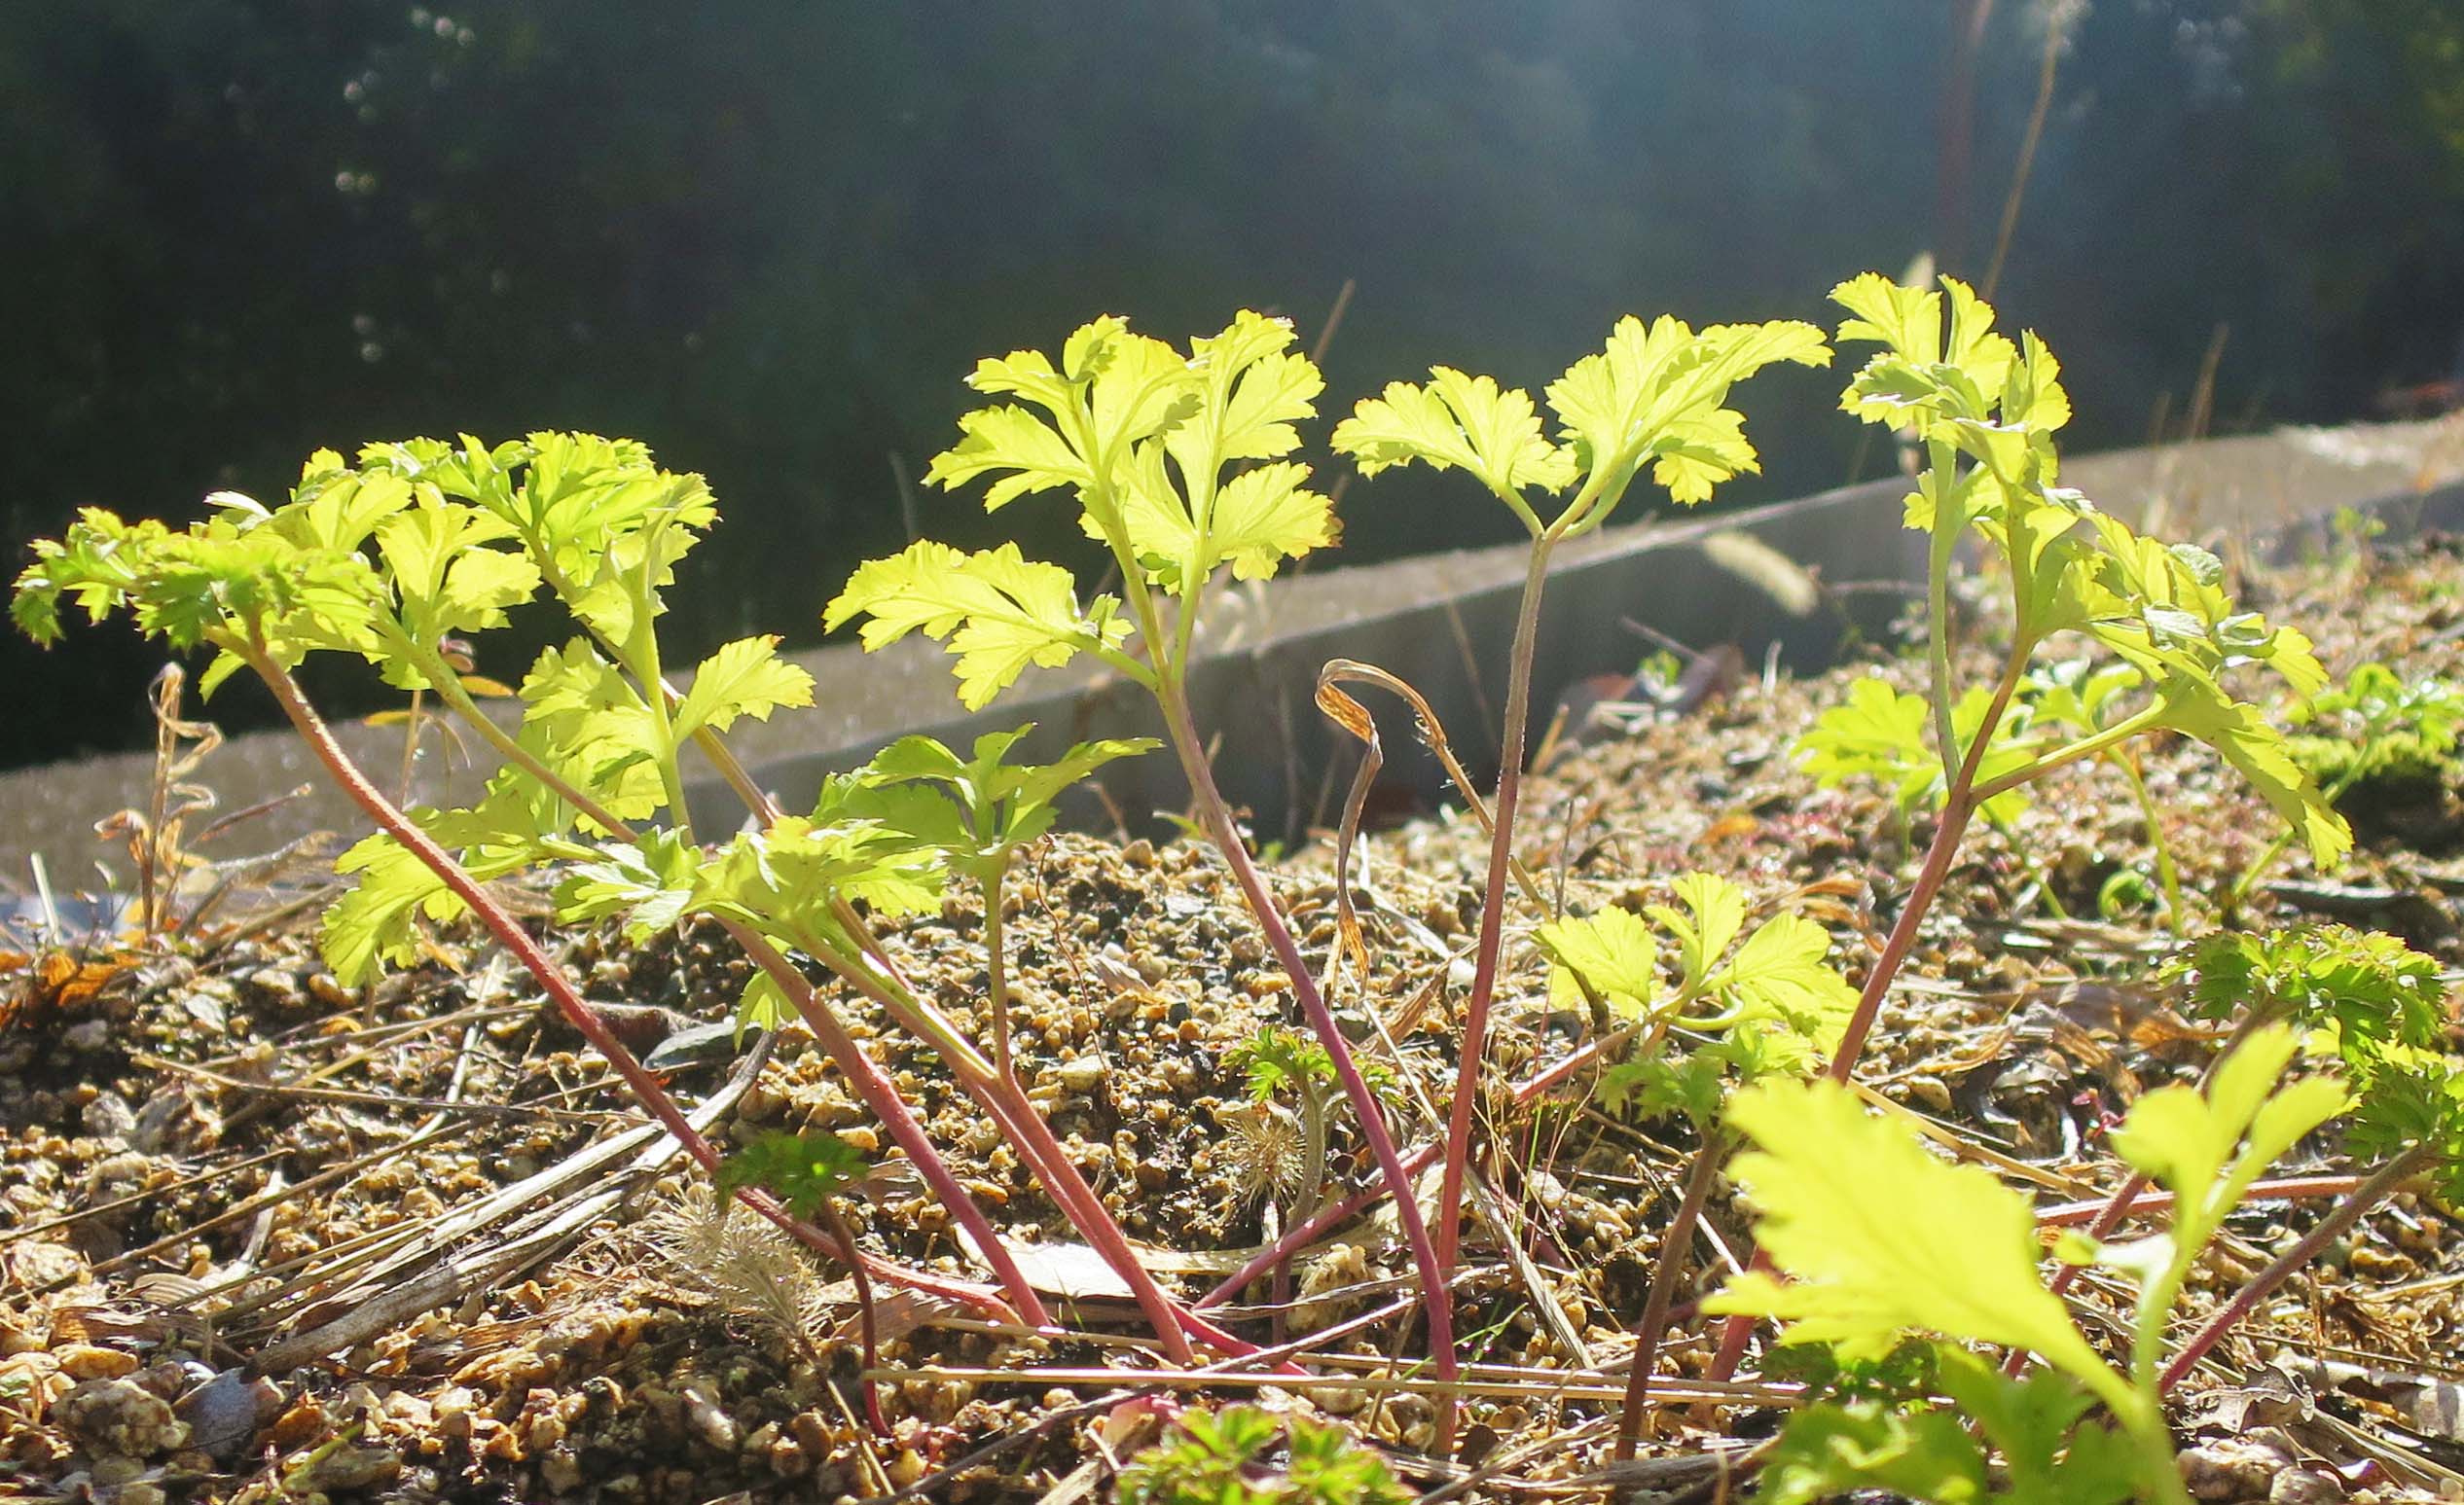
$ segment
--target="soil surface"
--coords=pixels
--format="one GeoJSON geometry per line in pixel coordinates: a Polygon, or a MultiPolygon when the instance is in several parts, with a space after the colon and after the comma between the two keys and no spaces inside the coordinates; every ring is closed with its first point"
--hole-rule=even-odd
{"type": "MultiPolygon", "coordinates": [[[[1770,1434],[1787,1392],[1749,1384],[1716,1407],[1687,1385],[1709,1357],[1696,1320],[1664,1344],[1644,1470],[1605,1474],[1626,1355],[1692,1140],[1606,1111],[1589,1071],[1532,1104],[1487,1103],[1494,1216],[1468,1223],[1455,1319],[1473,1380],[1456,1459],[1428,1458],[1432,1402],[1411,1383],[1413,1272],[1389,1212],[1364,1211],[1218,1313],[1244,1336],[1295,1338],[1368,1317],[1314,1352],[1311,1383],[1141,1387],[1156,1364],[1138,1322],[994,1129],[912,1040],[861,1030],[1002,1233],[1026,1249],[1070,1336],[1027,1334],[939,1301],[881,1292],[882,1438],[865,1426],[852,1285],[739,1215],[714,1219],[707,1190],[518,969],[464,932],[435,935],[424,964],[365,990],[342,989],[315,960],[313,882],[231,898],[176,944],[102,937],[11,953],[0,1015],[0,1493],[102,1501],[873,1499],[901,1491],[949,1500],[1105,1498],[1113,1460],[1152,1439],[1169,1405],[1244,1398],[1338,1420],[1416,1488],[1471,1496],[1704,1497],[1715,1454],[1770,1434]]],[[[1201,846],[1058,837],[1022,863],[1009,922],[1021,1069],[1087,1176],[1167,1282],[1194,1299],[1242,1263],[1289,1211],[1303,1137],[1290,1113],[1250,1104],[1233,1049],[1297,1010],[1220,862],[1201,846]]],[[[2043,785],[2011,833],[1973,834],[1861,1068],[1860,1079],[2048,1203],[2095,1200],[2119,1180],[2103,1133],[2138,1091],[2196,1075],[2217,1043],[2151,976],[2178,940],[2142,886],[2107,880],[2149,860],[2146,825],[2119,772],[2092,764],[2043,785]]],[[[1525,789],[1521,853],[1551,906],[1667,903],[1672,878],[1704,869],[1829,928],[1854,982],[1899,910],[1929,831],[1871,787],[1822,790],[1789,759],[1790,741],[1863,674],[1913,675],[1882,654],[1805,682],[1740,675],[1682,713],[1634,706],[1544,750],[1525,789]]],[[[2175,1419],[2200,1499],[2348,1501],[2464,1498],[2464,1236],[2454,1211],[2403,1197],[2269,1305],[2193,1380],[2175,1419]]],[[[712,1104],[721,1142],[812,1126],[879,1150],[879,1132],[801,1030],[737,1043],[723,1026],[750,971],[721,936],[695,930],[635,951],[606,935],[558,936],[565,961],[686,1104],[712,1104]]],[[[1446,1094],[1488,842],[1470,816],[1439,813],[1364,836],[1350,872],[1372,968],[1334,988],[1348,1027],[1398,1079],[1397,1137],[1422,1144],[1446,1094]]],[[[2240,917],[2257,928],[2320,917],[2393,931],[2452,966],[2464,960],[2464,809],[2449,779],[2349,798],[2362,849],[2333,877],[2290,854],[2240,917]]],[[[2333,671],[2376,658],[2409,674],[2448,670],[2464,627],[2464,558],[2441,542],[2244,581],[2246,601],[2310,632],[2333,671]]],[[[2151,744],[2142,765],[2189,896],[2181,930],[2212,929],[2219,896],[2271,835],[2266,811],[2201,748],[2151,744]]],[[[971,1279],[982,1273],[901,1158],[840,1200],[862,1243],[893,1261],[971,1279]]],[[[1490,1069],[1498,1082],[1528,1078],[1586,1040],[1586,1017],[1553,1009],[1518,906],[1490,1069]]],[[[982,914],[962,904],[888,934],[895,958],[961,1022],[983,1029],[982,914]]],[[[2316,1218],[2315,1203],[2249,1204],[2197,1275],[2185,1317],[2210,1308],[2316,1218]]],[[[1330,842],[1277,866],[1278,891],[1314,960],[1338,937],[1330,842]]],[[[1688,1259],[1692,1300],[1750,1248],[1748,1217],[1721,1189],[1688,1259]]],[[[1330,1196],[1375,1179],[1358,1135],[1338,1120],[1329,1146],[1330,1196]]],[[[2115,1333],[2116,1292],[2088,1279],[2076,1292],[2091,1337],[2115,1333]]],[[[2279,1175],[2350,1168],[2333,1142],[2300,1148],[2279,1175]]]]}

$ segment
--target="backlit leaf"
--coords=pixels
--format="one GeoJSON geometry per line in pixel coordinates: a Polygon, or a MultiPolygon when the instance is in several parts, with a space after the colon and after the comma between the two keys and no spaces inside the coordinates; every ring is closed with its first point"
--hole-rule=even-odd
{"type": "Polygon", "coordinates": [[[1831,1344],[1850,1356],[1880,1356],[1910,1332],[2030,1349],[2109,1400],[2130,1394],[2125,1383],[2102,1362],[2036,1274],[2040,1252],[2030,1201],[1982,1169],[1946,1164],[1901,1126],[1867,1116],[1853,1095],[1827,1079],[1810,1083],[1774,1079],[1744,1088],[1732,1100],[1727,1119],[1759,1148],[1737,1159],[1733,1170],[1759,1213],[1758,1235],[1789,1282],[1758,1274],[1740,1275],[1703,1305],[1706,1311],[1772,1316],[1788,1322],[1785,1341],[1831,1344]],[[1913,1208],[1924,1209],[1921,1226],[1908,1220],[1913,1208]]]}
{"type": "Polygon", "coordinates": [[[766,635],[728,642],[702,663],[673,715],[674,735],[680,743],[704,726],[723,731],[744,714],[766,722],[774,708],[811,706],[814,684],[811,673],[777,657],[778,636],[766,635]]]}
{"type": "Polygon", "coordinates": [[[1069,572],[1060,566],[1025,560],[1014,543],[970,555],[926,539],[898,555],[862,564],[825,613],[824,626],[833,629],[859,614],[866,616],[859,637],[869,652],[916,631],[946,642],[956,658],[962,704],[979,709],[1032,665],[1058,666],[1089,648],[1116,646],[1127,637],[1131,626],[1117,617],[1118,600],[1102,595],[1080,611],[1069,572]]]}

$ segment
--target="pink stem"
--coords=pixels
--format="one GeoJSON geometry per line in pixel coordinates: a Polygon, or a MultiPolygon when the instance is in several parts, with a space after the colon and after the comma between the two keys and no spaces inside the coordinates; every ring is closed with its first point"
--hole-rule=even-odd
{"type": "MultiPolygon", "coordinates": [[[[1329,1055],[1359,1128],[1395,1200],[1398,1221],[1422,1277],[1433,1368],[1439,1380],[1451,1381],[1460,1376],[1453,1340],[1450,1291],[1411,1188],[1411,1181],[1386,1127],[1382,1107],[1360,1074],[1348,1043],[1248,852],[1214,777],[1179,685],[1169,680],[1158,697],[1173,740],[1210,834],[1234,876],[1318,1037],[1329,1055]]],[[[1449,1394],[1440,1398],[1433,1428],[1441,1444],[1450,1437],[1453,1408],[1449,1394]]]]}
{"type": "Polygon", "coordinates": [[[1027,1326],[1049,1327],[1052,1320],[1033,1286],[987,1217],[934,1147],[892,1082],[865,1053],[797,967],[765,937],[741,921],[722,916],[720,921],[735,941],[788,997],[832,1063],[907,1155],[953,1219],[969,1234],[1027,1326]]]}
{"type": "Polygon", "coordinates": [[[2427,1168],[2438,1156],[2438,1145],[2423,1141],[2381,1166],[2295,1244],[2245,1284],[2223,1308],[2218,1309],[2165,1368],[2159,1380],[2159,1390],[2170,1392],[2228,1333],[2295,1273],[2307,1265],[2404,1182],[2427,1168]]]}
{"type": "Polygon", "coordinates": [[[1468,997],[1455,1091],[1451,1101],[1435,1228],[1435,1279],[1448,1280],[1458,1252],[1464,1181],[1468,1167],[1471,1122],[1477,1109],[1487,1030],[1501,958],[1506,876],[1513,857],[1513,834],[1526,739],[1531,665],[1550,550],[1545,536],[1534,542],[1518,612],[1501,746],[1501,764],[1492,818],[1492,839],[1471,986],[1468,997]]]}
{"type": "MultiPolygon", "coordinates": [[[[647,1111],[707,1173],[717,1175],[722,1160],[653,1076],[580,997],[562,969],[474,878],[379,791],[349,758],[290,675],[255,641],[245,657],[268,686],[297,731],[341,788],[380,828],[425,864],[537,981],[563,1017],[616,1071],[647,1111]]],[[[738,1194],[745,1205],[812,1247],[853,1266],[869,1257],[789,1214],[772,1198],[748,1188],[738,1194]]],[[[878,1269],[888,1279],[957,1298],[1010,1318],[1012,1313],[970,1283],[946,1281],[883,1262],[878,1269]]]]}

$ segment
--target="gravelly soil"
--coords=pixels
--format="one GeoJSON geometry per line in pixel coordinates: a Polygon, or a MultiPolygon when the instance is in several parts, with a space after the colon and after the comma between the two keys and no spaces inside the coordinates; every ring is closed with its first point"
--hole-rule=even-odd
{"type": "MultiPolygon", "coordinates": [[[[1005,1333],[902,1295],[884,1301],[887,1441],[862,1428],[849,1286],[734,1220],[719,1225],[680,1161],[548,1183],[582,1151],[638,1121],[603,1068],[497,954],[448,934],[423,967],[360,993],[336,987],[297,924],[183,952],[81,949],[82,975],[47,952],[15,967],[0,1059],[0,1491],[116,1500],[864,1498],[914,1486],[939,1499],[1036,1498],[1069,1476],[1101,1493],[1104,1456],[1152,1434],[1152,1419],[1112,1408],[1116,1387],[935,1377],[920,1370],[1147,1366],[1125,1304],[1092,1293],[1063,1306],[1080,1338],[1005,1333]],[[448,1257],[503,1246],[506,1225],[447,1240],[440,1234],[509,1186],[534,1213],[599,1190],[624,1196],[511,1271],[470,1279],[314,1358],[258,1373],[256,1355],[359,1305],[352,1257],[430,1236],[448,1257]]],[[[1248,1104],[1227,1053],[1295,1009],[1219,864],[1198,847],[1062,837],[1037,849],[1013,887],[1022,1069],[1093,1185],[1171,1280],[1194,1296],[1261,1242],[1294,1154],[1292,1124],[1248,1104]]],[[[2096,910],[2107,877],[2147,857],[2145,826],[2119,776],[2098,765],[2045,787],[2014,831],[1973,836],[1861,1074],[1886,1095],[1998,1152],[2046,1202],[2094,1197],[2114,1181],[2100,1139],[2112,1112],[2144,1087],[2194,1074],[2213,1046],[2145,979],[2174,939],[2155,914],[2096,910]]],[[[1662,902],[1676,875],[1706,869],[1832,929],[1853,981],[1896,914],[1923,842],[1872,790],[1819,790],[1787,757],[1788,740],[1860,674],[1911,672],[1880,659],[1804,682],[1750,680],[1689,714],[1595,731],[1527,783],[1523,858],[1568,910],[1662,902]]],[[[1604,1463],[1612,1405],[1553,1392],[1546,1370],[1595,1388],[1617,1380],[1689,1143],[1681,1131],[1604,1114],[1584,1078],[1522,1109],[1501,1094],[1487,1124],[1524,1272],[1474,1224],[1456,1317],[1468,1353],[1522,1387],[1468,1403],[1468,1435],[1507,1461],[1488,1492],[1583,1480],[1604,1463]]],[[[2261,1368],[2276,1352],[2426,1381],[2458,1380],[2464,1244],[2451,1212],[2405,1199],[2255,1322],[2180,1416],[2205,1499],[2404,1499],[2464,1487],[2464,1445],[2404,1392],[2321,1370],[2308,1391],[2261,1368]]],[[[1371,982],[1336,989],[1366,1051],[1386,1022],[1400,1077],[1442,1104],[1486,840],[1461,815],[1418,820],[1363,840],[1351,873],[1374,962],[1371,982]]],[[[2410,788],[2352,802],[2365,849],[2331,882],[2294,857],[2243,919],[2265,926],[2311,914],[2391,929],[2452,965],[2464,960],[2464,831],[2453,787],[2410,788]]],[[[2248,583],[2253,603],[2310,629],[2334,670],[2377,657],[2406,671],[2446,670],[2464,627],[2464,561],[2437,543],[2368,564],[2323,565],[2248,583]]],[[[725,1017],[748,971],[720,937],[694,932],[634,953],[598,935],[562,943],[591,998],[612,1005],[640,1051],[725,1017]]],[[[914,1043],[865,1034],[997,1225],[1023,1245],[1072,1242],[1011,1151],[914,1043]]],[[[2153,747],[2144,762],[2201,930],[2217,921],[2210,898],[2266,841],[2263,808],[2193,746],[2153,747]]],[[[1390,1218],[1364,1214],[1297,1262],[1286,1312],[1227,1308],[1243,1331],[1306,1333],[1395,1300],[1410,1272],[1390,1218]]],[[[723,1122],[722,1137],[815,1126],[879,1144],[853,1098],[800,1033],[783,1035],[723,1122]]],[[[867,1246],[906,1263],[974,1275],[940,1211],[894,1155],[846,1205],[867,1246]]],[[[901,960],[960,1021],[982,1025],[981,915],[962,904],[890,936],[901,960]]],[[[1269,1391],[1272,1402],[1342,1417],[1425,1487],[1449,1476],[1411,1451],[1430,1435],[1427,1397],[1341,1387],[1269,1391]]],[[[1515,944],[1494,1068],[1519,1078],[1580,1043],[1584,1020],[1547,1008],[1543,966],[1515,944]]],[[[2210,1303],[2308,1223],[2310,1210],[2276,1202],[2245,1210],[2192,1299],[2210,1303]]],[[[1336,936],[1329,850],[1317,846],[1280,868],[1281,892],[1313,957],[1336,936]]],[[[1672,1458],[1770,1428],[1768,1412],[1655,1413],[1652,1449],[1672,1458]]],[[[669,1067],[686,1102],[722,1091],[737,1059],[724,1048],[669,1067]]],[[[1694,1257],[1734,1257],[1748,1223],[1722,1196],[1694,1257]]],[[[1390,1321],[1332,1344],[1365,1371],[1398,1351],[1390,1321]]],[[[1346,1187],[1373,1176],[1356,1134],[1334,1126],[1329,1170],[1346,1187]]],[[[1698,1373],[1704,1344],[1673,1338],[1662,1372],[1698,1373]]],[[[1428,1137],[1417,1109],[1402,1109],[1401,1137],[1428,1137]]],[[[2290,1171],[2340,1165],[2327,1145],[2290,1171]]]]}

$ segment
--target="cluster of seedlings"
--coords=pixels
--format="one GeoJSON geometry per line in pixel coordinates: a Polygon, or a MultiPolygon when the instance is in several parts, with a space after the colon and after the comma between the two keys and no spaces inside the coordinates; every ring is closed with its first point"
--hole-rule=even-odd
{"type": "MultiPolygon", "coordinates": [[[[1340,857],[1341,922],[1323,946],[1297,937],[1215,783],[1185,687],[1204,605],[1225,578],[1256,582],[1338,537],[1332,503],[1294,455],[1323,384],[1285,323],[1249,312],[1182,350],[1099,318],[1060,349],[983,360],[968,381],[988,397],[927,477],[948,489],[983,483],[987,511],[1056,496],[1110,558],[1107,594],[1007,543],[972,553],[928,540],[859,567],[822,616],[877,648],[917,633],[947,644],[965,707],[986,706],[1029,669],[1089,656],[1154,697],[1164,738],[1078,743],[1042,765],[1015,761],[1026,727],[956,750],[915,735],[828,783],[812,808],[779,808],[728,750],[734,724],[811,702],[813,682],[764,636],[725,644],[679,681],[657,631],[676,564],[717,515],[700,477],[662,470],[639,443],[552,432],[503,444],[419,439],[314,455],[281,506],[224,492],[186,529],[90,510],[18,579],[16,621],[48,642],[70,605],[214,657],[203,687],[249,670],[379,831],[340,859],[357,884],[323,919],[322,955],[345,987],[416,959],[421,927],[471,916],[504,948],[731,1200],[854,1277],[859,1294],[903,1287],[1056,1336],[1068,1330],[845,1016],[852,994],[929,1048],[1142,1314],[1156,1363],[1308,1374],[1310,1340],[1234,1331],[1210,1311],[1261,1278],[1287,1292],[1291,1253],[1384,1198],[1420,1289],[1402,1314],[1435,1400],[1414,1442],[1441,1457],[1456,1449],[1460,1245],[1495,1174],[1475,1126],[1500,1093],[1527,1100],[1595,1067],[1622,1112],[1678,1123],[1697,1147],[1638,1334],[1618,1451],[1635,1451],[1696,1220],[1724,1173],[1757,1209],[1759,1252],[1698,1309],[1718,1321],[1714,1382],[1733,1376],[1761,1322],[1826,1354],[1826,1376],[1762,1453],[1765,1499],[1805,1500],[1868,1487],[1928,1501],[2184,1501],[2163,1399],[2232,1323],[2392,1190],[2424,1178],[2464,1194],[2464,1097],[2436,970],[2389,940],[2336,930],[2208,934],[2179,963],[2225,1040],[2203,1083],[2146,1092],[2112,1135],[2133,1174],[2099,1219],[2045,1247],[2029,1201],[1984,1169],[1948,1164],[1851,1093],[1862,1050],[1975,820],[2011,835],[2032,782],[2102,759],[2136,789],[2156,860],[2098,902],[2154,909],[2187,940],[2297,842],[2324,869],[2351,845],[2335,799],[2366,776],[2453,756],[2464,697],[2368,667],[2333,688],[2301,633],[2238,606],[2211,554],[2143,536],[2059,484],[2055,437],[2072,412],[2054,356],[2032,333],[2012,341],[1967,286],[1906,287],[1870,273],[1836,288],[1841,327],[1626,320],[1544,392],[1553,438],[1532,394],[1444,367],[1359,403],[1329,441],[1365,477],[1410,463],[1464,474],[1531,535],[1491,791],[1458,791],[1492,842],[1448,1091],[1436,1092],[1342,1020],[1370,971],[1340,857]],[[1564,914],[1515,860],[1535,637],[1554,552],[1608,522],[1641,483],[1690,506],[1757,462],[1730,392],[1770,364],[1828,365],[1833,341],[1873,347],[1842,394],[1846,412],[1903,435],[1918,459],[1904,521],[1929,537],[1927,689],[1905,695],[1874,682],[1804,731],[1798,756],[1824,779],[1881,779],[1930,844],[1889,932],[1852,984],[1822,924],[1786,912],[1754,920],[1745,892],[1705,873],[1678,879],[1674,905],[1564,914]],[[1016,1070],[1003,914],[1016,859],[1053,826],[1060,797],[1109,762],[1165,750],[1180,764],[1197,814],[1287,984],[1297,1027],[1261,1034],[1241,1063],[1278,1145],[1267,1183],[1280,1235],[1207,1299],[1184,1301],[1153,1276],[1016,1070]],[[916,1268],[860,1247],[840,1208],[867,1157],[832,1133],[774,1134],[723,1158],[490,885],[532,870],[550,875],[559,924],[617,923],[637,940],[707,920],[751,962],[741,1020],[805,1027],[991,1278],[916,1268]],[[451,716],[501,765],[469,808],[401,808],[338,745],[294,674],[311,654],[353,655],[451,716]],[[2173,1306],[2203,1248],[2279,1156],[2330,1123],[2373,1163],[2314,1231],[2186,1343],[2172,1342],[2173,1306]],[[2184,893],[2135,751],[2159,733],[2205,743],[2274,810],[2284,834],[2210,916],[2184,893]],[[1586,1040],[1545,1071],[1507,1084],[1488,1049],[1510,937],[1538,945],[1586,1040]],[[979,1035],[903,974],[876,924],[977,903],[986,984],[979,1035]],[[518,726],[488,715],[471,642],[546,596],[572,626],[520,679],[518,726]],[[2009,637],[1989,677],[1959,683],[1948,606],[1965,556],[2008,598],[2009,637]],[[2137,1318],[2118,1362],[2076,1325],[2061,1292],[2091,1265],[2136,1283],[2137,1318]],[[687,748],[724,773],[750,816],[737,832],[696,832],[685,811],[687,748]],[[2172,1211],[2162,1235],[2104,1242],[2154,1185],[2172,1211]],[[1373,1184],[1343,1185],[1326,1153],[1337,1121],[1376,1167],[1373,1184]],[[2270,681],[2321,734],[2288,740],[2251,697],[2270,681]],[[1397,1127],[1443,1125],[1410,1149],[1397,1127]]],[[[1120,1483],[1125,1500],[1395,1498],[1386,1471],[1324,1430],[1238,1409],[1195,1414],[1120,1483]]]]}

